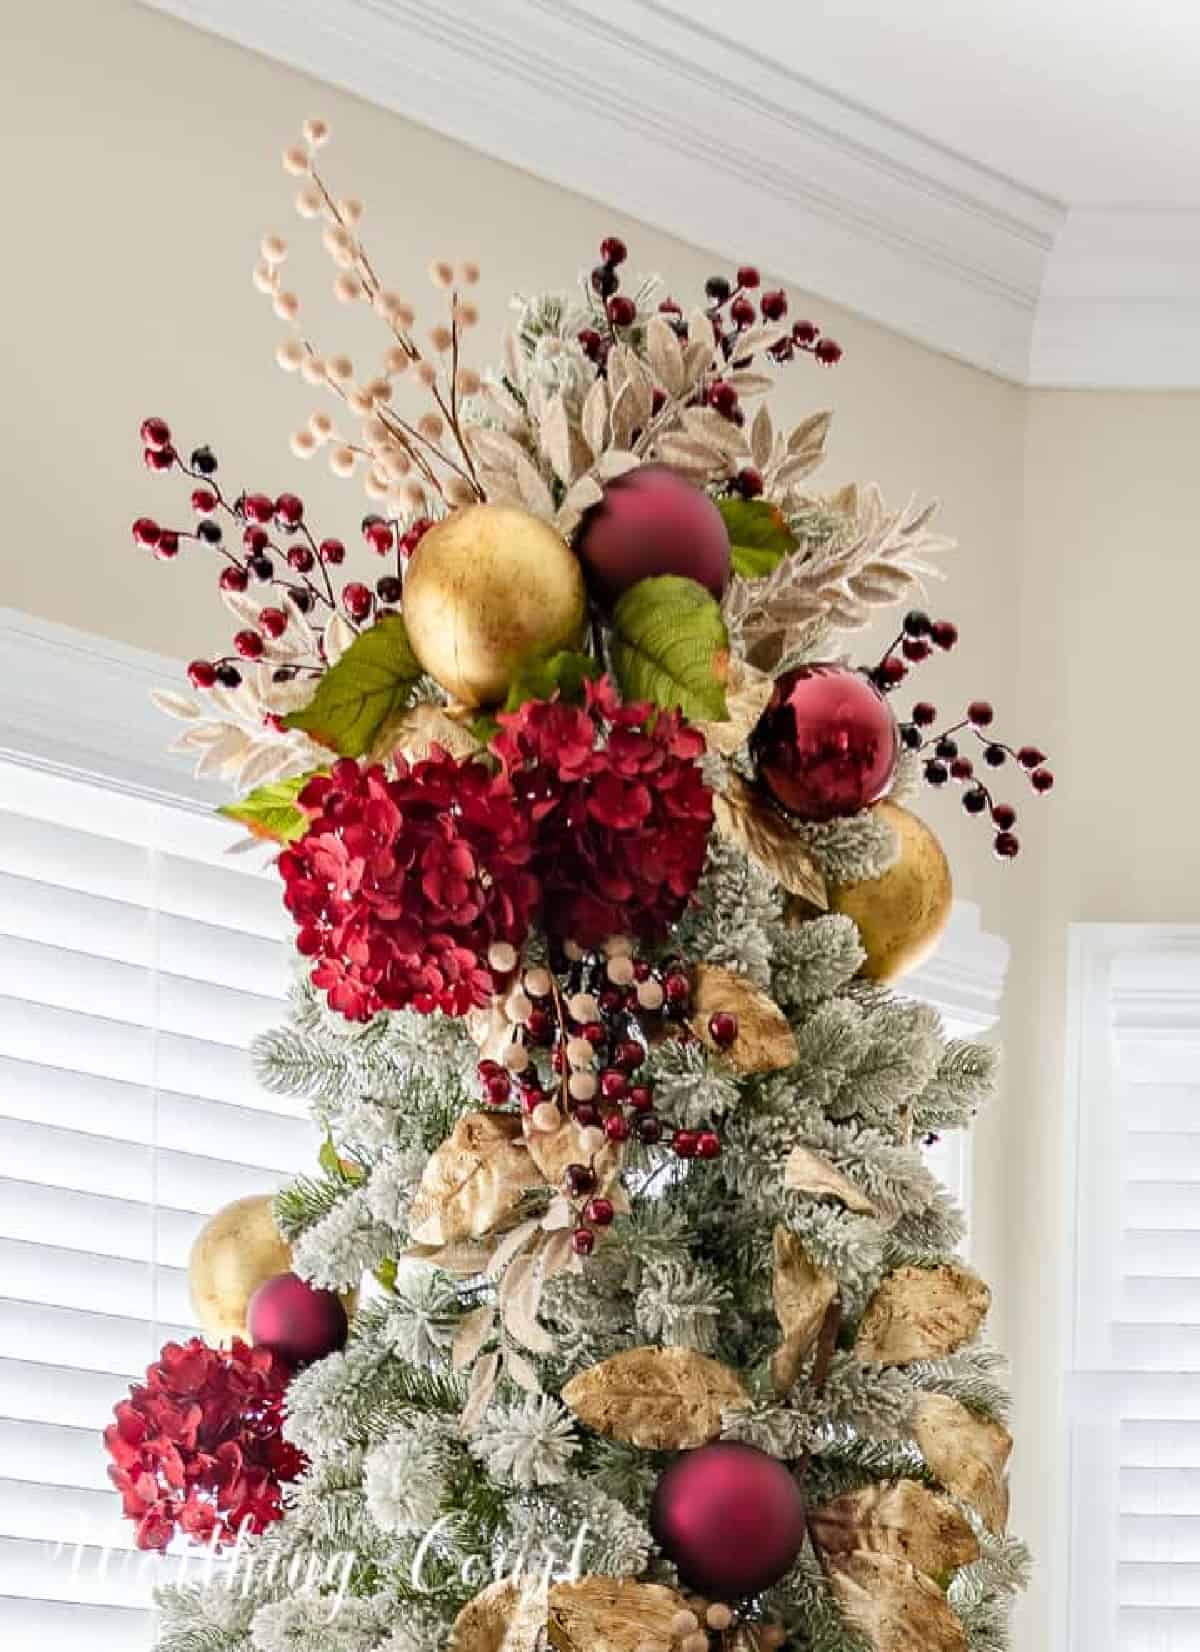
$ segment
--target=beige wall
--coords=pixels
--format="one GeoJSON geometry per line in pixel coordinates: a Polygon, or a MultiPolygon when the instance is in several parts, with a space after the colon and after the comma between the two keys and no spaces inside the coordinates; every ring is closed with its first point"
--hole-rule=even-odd
{"type": "MultiPolygon", "coordinates": [[[[16,241],[4,268],[5,338],[0,433],[7,462],[3,601],[33,613],[181,657],[212,649],[228,625],[213,588],[214,565],[199,556],[160,566],[131,548],[127,522],[139,512],[183,519],[179,489],[141,473],[135,431],[144,412],[163,413],[186,442],[212,441],[228,478],[271,489],[297,488],[319,526],[353,540],[362,494],[288,455],[285,438],[317,400],[271,364],[278,326],[247,278],[261,231],[281,228],[296,246],[297,285],[310,302],[315,342],[365,357],[376,341],[366,317],[335,309],[312,228],[292,219],[277,153],[308,112],[324,112],[336,130],[328,168],[340,189],[366,198],[370,247],[392,284],[425,301],[428,257],[483,255],[483,341],[498,336],[510,290],[570,283],[604,232],[624,234],[639,268],[661,270],[679,294],[696,293],[713,260],[694,249],[123,0],[40,0],[6,42],[7,216],[16,241]]],[[[1062,1209],[1060,1092],[1063,935],[1071,918],[1200,918],[1200,896],[1189,878],[1197,787],[1190,765],[1191,633],[1200,593],[1189,471],[1200,434],[1200,398],[1026,394],[820,303],[794,297],[847,346],[847,362],[831,375],[801,362],[784,382],[784,412],[829,403],[837,410],[827,481],[875,477],[893,499],[937,493],[962,548],[932,606],[959,619],[963,648],[924,673],[921,691],[948,708],[980,693],[995,700],[1004,731],[1046,745],[1061,779],[1052,801],[1027,809],[1026,852],[1011,868],[990,861],[984,829],[961,820],[951,798],[930,799],[928,813],[946,837],[962,891],[1014,945],[1005,1104],[982,1122],[976,1138],[977,1256],[996,1288],[996,1333],[1014,1350],[1018,1445],[1014,1523],[1050,1555],[1045,1485],[1055,1442],[1056,1313],[1047,1296],[1062,1209]]],[[[1043,1568],[1016,1644],[1050,1651],[1049,1567],[1043,1568]]],[[[746,255],[770,265],[770,225],[746,255]]]]}
{"type": "MultiPolygon", "coordinates": [[[[1040,393],[1027,398],[1022,593],[1017,701],[1021,719],[1054,756],[1060,783],[1029,834],[1027,878],[1008,929],[1016,950],[1006,1015],[1006,1076],[1002,1155],[988,1169],[989,1196],[1004,1227],[1006,1326],[1015,1371],[1016,1495],[1023,1529],[1043,1557],[1051,1555],[1054,1536],[1045,1472],[1059,1445],[1054,1404],[1066,1330],[1054,1291],[1062,1287],[1065,1141],[1062,1092],[1066,930],[1070,921],[1200,921],[1200,862],[1196,818],[1200,798],[1190,721],[1197,694],[1195,656],[1200,584],[1194,469],[1200,442],[1200,395],[1040,393]]],[[[1044,1566],[1026,1608],[1029,1633],[1015,1644],[1048,1649],[1058,1644],[1048,1615],[1053,1578],[1044,1566]]]]}

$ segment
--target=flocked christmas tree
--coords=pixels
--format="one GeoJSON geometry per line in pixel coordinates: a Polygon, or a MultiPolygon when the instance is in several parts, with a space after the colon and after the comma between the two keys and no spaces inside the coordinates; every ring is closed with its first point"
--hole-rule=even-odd
{"type": "Polygon", "coordinates": [[[337,296],[372,306],[390,333],[378,377],[316,350],[280,277],[286,246],[270,235],[254,278],[292,329],[277,358],[335,396],[354,436],[318,411],[291,444],[365,480],[376,509],[362,527],[385,572],[340,586],[344,545],[314,536],[296,495],[225,494],[209,448],[182,459],[163,420],[142,425],[148,465],[192,477],[193,531],[137,520],[134,538],[168,560],[191,538],[221,558],[220,587],[240,626],[232,655],[192,663],[193,694],[163,697],[207,772],[227,772],[248,795],[225,811],[274,841],[300,958],[290,1021],[255,1050],[262,1082],[310,1102],[327,1138],[320,1168],[270,1201],[240,1201],[212,1219],[192,1255],[193,1298],[214,1345],[169,1346],[108,1431],[115,1477],[143,1545],[243,1539],[234,1576],[163,1591],[163,1646],[173,1652],[651,1652],[786,1648],[799,1652],[989,1652],[1006,1644],[1006,1604],[1025,1568],[1024,1548],[1006,1534],[1008,1433],[1001,1362],[983,1339],[988,1290],[956,1255],[963,1222],[921,1156],[929,1134],[965,1127],[993,1081],[990,1049],[945,1038],[935,1011],[888,988],[934,946],[950,907],[950,874],[936,837],[906,807],[921,781],[961,784],[963,807],[990,819],[999,856],[1015,855],[1014,814],[972,770],[1009,761],[1047,791],[1042,753],[993,740],[984,703],[941,734],[925,701],[901,722],[889,701],[911,666],[956,643],[955,627],[911,609],[885,659],[865,671],[845,663],[843,634],[913,592],[943,548],[924,509],[887,513],[873,488],[810,492],[829,418],[777,431],[763,399],[775,369],[803,354],[831,367],[842,353],[745,266],[686,312],[649,282],[624,293],[625,247],[610,237],[578,296],[522,299],[499,372],[464,365],[474,267],[431,266],[449,308],[422,346],[410,307],[381,286],[358,235],[359,204],[334,200],[313,166],[323,124],[283,158],[336,266],[337,296]],[[403,375],[427,399],[425,412],[400,412],[403,375]]]}

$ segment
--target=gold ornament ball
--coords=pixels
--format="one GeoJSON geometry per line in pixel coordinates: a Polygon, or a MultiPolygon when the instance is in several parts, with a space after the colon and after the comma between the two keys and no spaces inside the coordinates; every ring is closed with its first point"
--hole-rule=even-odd
{"type": "Polygon", "coordinates": [[[273,1216],[273,1196],[268,1194],[241,1198],[223,1207],[202,1228],[194,1241],[189,1260],[189,1281],[193,1311],[210,1341],[226,1343],[236,1336],[248,1341],[246,1310],[251,1296],[263,1282],[292,1268],[291,1248],[277,1230],[273,1216]]]}
{"type": "Polygon", "coordinates": [[[871,812],[885,819],[899,839],[899,859],[880,878],[829,886],[830,911],[850,916],[857,924],[867,956],[859,974],[880,983],[891,983],[919,966],[933,953],[950,917],[953,895],[950,867],[943,848],[929,827],[905,808],[887,801],[875,805],[871,812]]]}
{"type": "Polygon", "coordinates": [[[579,644],[586,610],[582,565],[549,523],[514,507],[484,504],[461,508],[424,534],[411,560],[404,583],[403,611],[410,642],[420,664],[455,699],[469,706],[502,701],[523,661],[579,644]]]}

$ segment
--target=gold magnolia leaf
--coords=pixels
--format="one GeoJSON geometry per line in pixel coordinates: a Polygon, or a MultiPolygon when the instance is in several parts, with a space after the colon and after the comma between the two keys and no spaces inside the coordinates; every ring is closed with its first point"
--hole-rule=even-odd
{"type": "Polygon", "coordinates": [[[601,1434],[650,1450],[687,1450],[704,1444],[719,1435],[724,1410],[746,1406],[750,1399],[734,1371],[692,1349],[680,1347],[639,1347],[620,1353],[580,1373],[562,1389],[561,1399],[585,1424],[601,1434]]]}
{"type": "Polygon", "coordinates": [[[543,1184],[541,1176],[524,1146],[520,1119],[506,1115],[479,1112],[465,1115],[427,1163],[409,1215],[409,1236],[418,1244],[442,1246],[467,1238],[479,1238],[506,1224],[526,1191],[543,1184]]]}
{"type": "Polygon", "coordinates": [[[856,1551],[829,1557],[830,1586],[845,1616],[862,1634],[873,1652],[967,1652],[967,1639],[964,1625],[948,1604],[945,1595],[930,1578],[909,1563],[886,1553],[856,1551]]]}
{"type": "Polygon", "coordinates": [[[725,687],[727,717],[719,722],[700,721],[699,725],[709,749],[731,757],[746,741],[760,719],[774,688],[774,680],[736,656],[731,660],[725,687]]]}
{"type": "Polygon", "coordinates": [[[671,1652],[677,1641],[670,1628],[674,1618],[688,1608],[682,1597],[668,1587],[616,1578],[585,1576],[573,1582],[554,1583],[549,1590],[548,1634],[554,1652],[671,1652]]]}
{"type": "Polygon", "coordinates": [[[739,775],[728,776],[723,792],[716,793],[714,800],[715,823],[719,834],[735,843],[762,866],[789,894],[802,899],[815,911],[826,912],[829,904],[824,875],[806,846],[773,806],[753,790],[739,775]]]}
{"type": "Polygon", "coordinates": [[[817,1340],[825,1315],[837,1292],[836,1280],[813,1264],[798,1237],[783,1226],[776,1226],[773,1236],[774,1259],[772,1289],[774,1308],[783,1336],[783,1343],[771,1358],[771,1376],[777,1392],[784,1395],[794,1387],[806,1356],[817,1340]]]}
{"type": "Polygon", "coordinates": [[[368,762],[381,762],[398,750],[411,760],[426,758],[433,746],[438,745],[455,758],[469,757],[483,749],[481,743],[466,725],[450,714],[445,707],[429,702],[421,702],[387,719],[380,728],[367,754],[368,762]]]}
{"type": "Polygon", "coordinates": [[[447,1652],[536,1652],[546,1628],[548,1616],[548,1587],[543,1576],[532,1570],[517,1578],[505,1578],[491,1584],[464,1607],[451,1630],[447,1652]]]}
{"type": "Polygon", "coordinates": [[[920,1359],[935,1359],[956,1351],[976,1334],[988,1312],[991,1291],[975,1274],[957,1264],[944,1264],[930,1269],[909,1265],[897,1268],[883,1280],[868,1304],[859,1326],[854,1347],[860,1360],[888,1365],[904,1365],[920,1359]]]}
{"type": "Polygon", "coordinates": [[[990,1532],[998,1535],[1006,1530],[1009,1497],[1006,1470],[1012,1447],[1012,1436],[999,1422],[979,1417],[949,1396],[927,1392],[921,1396],[914,1410],[912,1433],[931,1473],[948,1491],[975,1509],[990,1532]]]}
{"type": "Polygon", "coordinates": [[[940,1577],[980,1558],[980,1544],[965,1517],[950,1499],[913,1480],[903,1479],[896,1482],[866,1485],[809,1511],[809,1527],[819,1548],[826,1556],[857,1551],[885,1553],[904,1560],[930,1576],[940,1577]]]}
{"type": "Polygon", "coordinates": [[[784,1186],[786,1190],[810,1194],[815,1197],[834,1197],[852,1212],[872,1216],[877,1214],[875,1207],[862,1191],[823,1157],[799,1143],[790,1153],[784,1169],[784,1186]]]}
{"type": "Polygon", "coordinates": [[[786,1017],[773,1000],[744,976],[716,965],[700,964],[692,971],[692,1029],[710,1048],[717,1049],[741,1073],[766,1073],[791,1066],[799,1056],[796,1038],[786,1017]],[[733,1012],[737,1019],[737,1035],[731,1046],[718,1046],[708,1027],[712,1016],[719,1011],[733,1012]]]}
{"type": "Polygon", "coordinates": [[[605,1193],[620,1169],[622,1154],[619,1144],[608,1142],[594,1154],[587,1152],[580,1143],[582,1129],[574,1118],[563,1115],[557,1127],[550,1131],[537,1130],[527,1114],[524,1119],[524,1133],[530,1157],[546,1184],[556,1189],[561,1187],[567,1166],[573,1163],[590,1164],[597,1178],[597,1193],[605,1193]]]}

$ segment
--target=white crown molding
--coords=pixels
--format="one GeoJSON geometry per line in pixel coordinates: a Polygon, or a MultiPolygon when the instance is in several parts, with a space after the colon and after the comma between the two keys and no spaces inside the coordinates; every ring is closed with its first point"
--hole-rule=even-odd
{"type": "Polygon", "coordinates": [[[1028,381],[1031,386],[1050,388],[1193,390],[1200,387],[1200,209],[1125,208],[1071,208],[1059,234],[1044,278],[1032,342],[1028,381]]]}
{"type": "Polygon", "coordinates": [[[157,9],[284,62],[520,168],[616,207],[731,260],[758,255],[783,277],[915,340],[1016,382],[1026,382],[1039,294],[1064,207],[824,89],[749,48],[738,48],[647,0],[428,0],[332,0],[301,8],[282,0],[144,0],[157,9]]]}
{"type": "Polygon", "coordinates": [[[903,981],[900,991],[932,1004],[955,1029],[976,1036],[989,1031],[999,1019],[1010,953],[1009,943],[1001,936],[984,931],[980,908],[973,902],[955,900],[948,926],[933,957],[903,981]]]}
{"type": "Polygon", "coordinates": [[[500,160],[633,215],[725,258],[764,257],[779,275],[914,340],[1024,386],[1162,390],[1200,388],[1200,211],[1072,208],[1024,187],[828,90],[748,47],[734,48],[708,30],[651,0],[329,0],[303,7],[284,0],[142,0],[145,4],[338,86],[500,160]]]}

